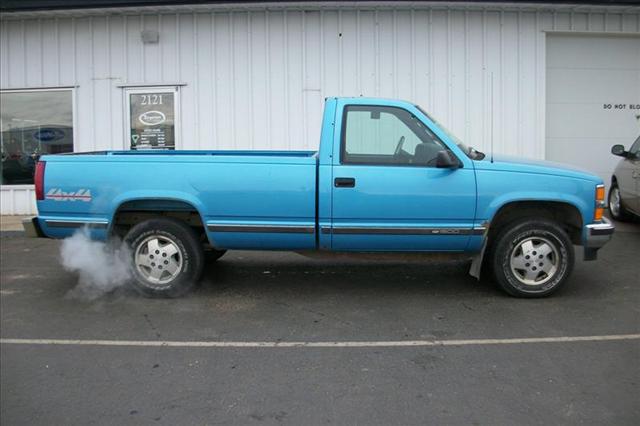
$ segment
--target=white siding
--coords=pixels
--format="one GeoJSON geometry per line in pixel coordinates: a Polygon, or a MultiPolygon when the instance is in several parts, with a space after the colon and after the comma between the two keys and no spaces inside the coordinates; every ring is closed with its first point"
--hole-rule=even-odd
{"type": "Polygon", "coordinates": [[[5,185],[0,188],[0,204],[2,208],[2,215],[20,215],[37,214],[37,209],[35,199],[35,191],[32,185],[5,185]]]}
{"type": "Polygon", "coordinates": [[[323,100],[327,96],[376,96],[407,99],[423,106],[464,140],[482,150],[489,150],[492,114],[495,151],[538,158],[545,157],[545,31],[640,33],[640,13],[633,7],[625,13],[602,13],[544,9],[462,10],[416,5],[412,8],[340,8],[339,4],[318,10],[306,10],[299,5],[295,10],[199,11],[192,13],[148,13],[10,20],[0,21],[0,89],[76,85],[76,151],[123,148],[123,84],[186,84],[181,87],[181,149],[317,149],[323,100]],[[144,29],[159,29],[159,44],[143,44],[139,33],[144,29]],[[493,115],[489,100],[493,73],[493,115]]]}

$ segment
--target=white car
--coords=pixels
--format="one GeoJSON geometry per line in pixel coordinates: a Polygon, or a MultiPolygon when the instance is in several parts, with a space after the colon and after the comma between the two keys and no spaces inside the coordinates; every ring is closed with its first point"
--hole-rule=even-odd
{"type": "Polygon", "coordinates": [[[609,193],[608,204],[611,216],[616,220],[623,221],[629,219],[633,216],[640,218],[640,137],[638,137],[628,151],[625,150],[623,145],[614,145],[611,150],[612,154],[623,157],[618,164],[613,174],[609,193]]]}

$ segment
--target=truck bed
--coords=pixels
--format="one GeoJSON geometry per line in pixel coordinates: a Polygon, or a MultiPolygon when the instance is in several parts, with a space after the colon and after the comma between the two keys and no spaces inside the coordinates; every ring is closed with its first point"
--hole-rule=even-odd
{"type": "Polygon", "coordinates": [[[217,248],[296,249],[315,249],[316,211],[316,180],[317,158],[315,151],[105,151],[104,152],[69,155],[45,156],[40,159],[46,162],[45,183],[45,200],[40,203],[41,224],[47,235],[63,237],[73,234],[74,226],[62,226],[66,223],[104,224],[93,231],[96,238],[106,237],[117,213],[124,210],[143,211],[150,206],[143,200],[148,199],[150,204],[164,203],[176,209],[194,210],[199,213],[210,239],[217,248]],[[303,228],[305,232],[288,234],[284,238],[273,229],[303,228]]]}

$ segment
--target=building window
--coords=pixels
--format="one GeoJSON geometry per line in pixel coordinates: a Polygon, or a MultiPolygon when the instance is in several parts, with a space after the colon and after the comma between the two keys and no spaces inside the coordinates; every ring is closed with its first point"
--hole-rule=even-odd
{"type": "Polygon", "coordinates": [[[148,87],[146,88],[126,89],[125,93],[126,99],[126,108],[128,121],[127,130],[127,137],[131,150],[166,149],[172,150],[176,148],[176,141],[178,118],[178,87],[148,87]]]}
{"type": "Polygon", "coordinates": [[[36,162],[41,155],[48,154],[55,154],[73,151],[73,90],[59,90],[0,91],[0,112],[1,184],[5,185],[22,184],[33,184],[33,176],[36,162]]]}

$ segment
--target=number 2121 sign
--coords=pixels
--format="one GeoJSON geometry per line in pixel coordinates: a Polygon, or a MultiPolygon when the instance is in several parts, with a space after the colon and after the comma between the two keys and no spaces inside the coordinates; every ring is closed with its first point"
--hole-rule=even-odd
{"type": "Polygon", "coordinates": [[[175,149],[175,102],[174,93],[161,92],[163,93],[140,93],[130,94],[130,120],[131,150],[158,149],[175,149]]]}

